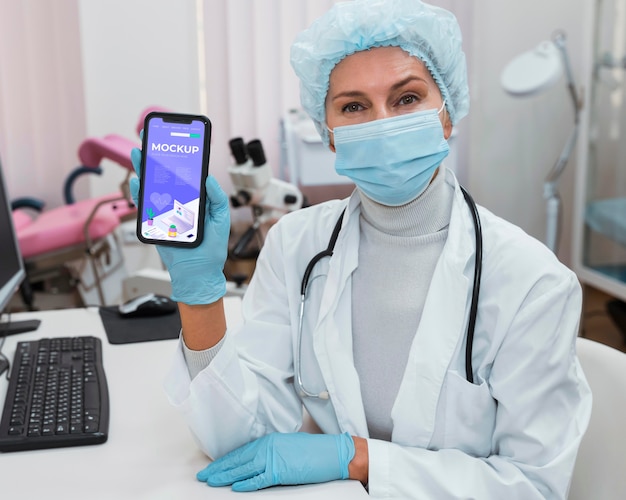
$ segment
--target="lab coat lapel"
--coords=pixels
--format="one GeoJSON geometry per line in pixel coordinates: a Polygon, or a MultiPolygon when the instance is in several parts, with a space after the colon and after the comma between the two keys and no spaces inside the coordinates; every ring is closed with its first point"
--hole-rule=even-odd
{"type": "Polygon", "coordinates": [[[459,341],[464,339],[470,288],[470,279],[466,274],[473,271],[473,264],[468,271],[468,263],[474,254],[473,225],[466,215],[467,209],[457,184],[447,241],[435,270],[416,335],[412,343],[406,370],[392,412],[394,427],[392,438],[394,442],[413,446],[428,447],[434,431],[437,407],[445,376],[459,341]]]}
{"type": "Polygon", "coordinates": [[[352,343],[351,300],[351,287],[349,278],[358,264],[359,218],[356,202],[353,198],[348,209],[350,215],[344,222],[344,227],[337,242],[335,255],[330,259],[328,274],[320,309],[318,324],[314,334],[314,347],[317,359],[339,423],[340,429],[361,436],[367,436],[367,426],[360,388],[358,375],[354,365],[352,343]]]}
{"type": "Polygon", "coordinates": [[[344,293],[344,288],[349,277],[358,264],[359,222],[359,208],[360,204],[358,196],[352,195],[348,203],[341,230],[336,243],[333,256],[329,260],[329,267],[319,312],[318,325],[330,314],[335,312],[338,308],[339,293],[344,293]]]}

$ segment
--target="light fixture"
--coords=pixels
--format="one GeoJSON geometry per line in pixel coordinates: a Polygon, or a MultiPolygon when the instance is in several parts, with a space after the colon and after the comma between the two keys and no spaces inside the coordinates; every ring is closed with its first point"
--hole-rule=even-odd
{"type": "Polygon", "coordinates": [[[555,254],[557,253],[561,226],[561,201],[558,189],[560,177],[563,172],[576,143],[579,130],[581,103],[576,89],[566,45],[566,38],[564,33],[560,31],[554,34],[551,40],[542,42],[535,48],[516,57],[506,65],[501,75],[501,86],[511,95],[517,97],[525,97],[539,94],[552,86],[560,80],[561,75],[565,72],[566,82],[574,109],[574,125],[569,137],[559,157],[545,179],[543,196],[546,201],[546,236],[545,243],[555,254]]]}

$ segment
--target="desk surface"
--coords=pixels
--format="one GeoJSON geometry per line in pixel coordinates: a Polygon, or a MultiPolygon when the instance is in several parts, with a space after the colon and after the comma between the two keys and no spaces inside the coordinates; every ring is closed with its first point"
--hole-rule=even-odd
{"type": "MultiPolygon", "coordinates": [[[[212,488],[195,480],[195,473],[208,463],[206,456],[199,450],[182,418],[167,400],[162,383],[176,344],[174,340],[115,345],[108,344],[97,308],[13,314],[13,321],[35,318],[43,320],[37,331],[7,337],[3,351],[12,361],[17,341],[48,336],[79,335],[92,335],[103,339],[103,358],[110,396],[110,420],[108,441],[100,445],[8,453],[0,453],[0,489],[2,498],[19,499],[33,498],[94,499],[128,498],[137,499],[220,499],[237,498],[284,499],[296,497],[300,499],[339,498],[343,500],[367,498],[365,490],[356,481],[343,481],[299,487],[277,487],[253,493],[237,494],[226,488],[212,488]]],[[[239,298],[225,300],[228,318],[239,318],[239,298]]],[[[8,383],[4,375],[0,379],[0,401],[4,403],[8,383]]]]}

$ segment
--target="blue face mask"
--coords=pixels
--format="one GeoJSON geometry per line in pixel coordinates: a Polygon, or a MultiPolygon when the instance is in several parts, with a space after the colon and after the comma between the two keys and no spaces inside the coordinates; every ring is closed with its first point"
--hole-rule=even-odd
{"type": "Polygon", "coordinates": [[[363,193],[376,202],[389,206],[399,206],[414,200],[426,189],[432,178],[436,169],[449,152],[449,146],[443,135],[443,128],[438,116],[439,112],[435,109],[408,114],[352,125],[336,127],[332,130],[336,152],[335,167],[338,174],[348,176],[363,193]]]}

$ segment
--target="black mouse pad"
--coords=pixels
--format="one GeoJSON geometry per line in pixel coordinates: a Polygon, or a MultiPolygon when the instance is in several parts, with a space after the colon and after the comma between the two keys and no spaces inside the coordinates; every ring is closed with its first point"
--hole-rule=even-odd
{"type": "Polygon", "coordinates": [[[124,317],[119,315],[118,310],[118,306],[99,307],[99,313],[105,329],[109,343],[114,344],[119,344],[161,340],[174,339],[179,337],[181,326],[180,317],[177,309],[172,313],[158,316],[140,317],[124,317]]]}

